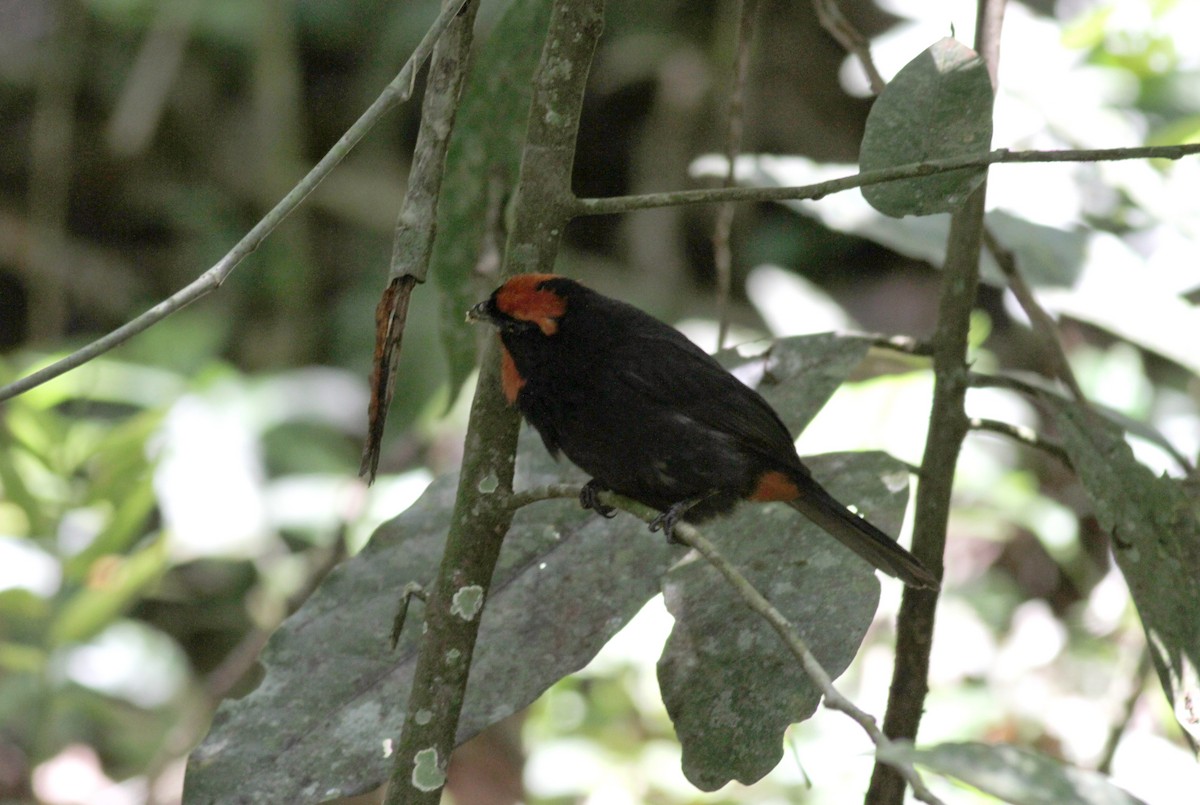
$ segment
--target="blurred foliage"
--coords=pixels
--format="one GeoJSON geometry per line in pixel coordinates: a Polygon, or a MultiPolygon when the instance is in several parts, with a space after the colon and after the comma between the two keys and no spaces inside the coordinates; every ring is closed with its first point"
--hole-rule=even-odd
{"type": "MultiPolygon", "coordinates": [[[[216,699],[251,685],[257,648],[347,544],[355,551],[375,525],[413,501],[432,475],[457,465],[465,403],[452,400],[440,328],[455,325],[431,282],[412,306],[380,481],[368,492],[355,481],[375,302],[385,278],[391,233],[416,131],[417,104],[392,115],[220,290],[104,359],[0,407],[0,778],[5,796],[57,802],[177,800],[182,758],[204,733],[216,699]]],[[[398,68],[436,11],[436,0],[321,2],[270,0],[9,0],[0,6],[0,383],[24,374],[131,317],[189,281],[220,257],[342,132],[398,68]]],[[[971,437],[961,462],[925,739],[1009,742],[1088,768],[1103,764],[1110,734],[1120,738],[1110,771],[1151,803],[1198,784],[1193,758],[1144,662],[1140,624],[1079,481],[1055,460],[983,434],[971,437]]],[[[1002,214],[1021,218],[1009,248],[1028,247],[1031,274],[1042,254],[1060,291],[1044,300],[1062,318],[1062,339],[1088,396],[1157,430],[1194,462],[1198,453],[1196,160],[1185,162],[993,169],[988,190],[1002,214]]],[[[791,733],[793,757],[757,786],[701,795],[685,783],[651,669],[669,621],[654,603],[588,670],[561,682],[532,707],[526,722],[528,800],[573,803],[599,791],[642,802],[848,801],[866,778],[868,746],[835,715],[822,714],[791,733]]],[[[1089,147],[1195,141],[1200,131],[1195,3],[1109,1],[1060,21],[1043,2],[1010,6],[996,122],[996,147],[1089,147]]],[[[582,195],[610,195],[687,187],[694,157],[718,149],[736,3],[611,1],[580,140],[575,189],[582,195]]],[[[908,218],[903,234],[836,213],[846,194],[813,205],[745,207],[736,220],[736,323],[746,338],[796,333],[827,314],[874,331],[927,335],[933,322],[929,244],[944,239],[908,218]]],[[[837,76],[843,53],[816,25],[809,3],[765,2],[747,100],[745,152],[804,155],[822,165],[854,161],[870,101],[837,76]]],[[[563,270],[673,320],[711,315],[710,211],[670,209],[572,223],[563,270]]],[[[917,463],[931,383],[926,371],[874,356],[803,434],[801,453],[876,448],[917,463]]],[[[839,3],[868,36],[886,76],[945,33],[948,19],[968,41],[973,2],[925,17],[927,3],[839,3]]],[[[999,290],[981,296],[977,369],[1044,373],[1048,358],[999,290]]],[[[895,590],[887,590],[872,636],[840,684],[869,711],[882,711],[895,590]]],[[[1049,421],[1014,395],[974,390],[970,413],[1042,429],[1049,421]]],[[[1178,473],[1178,462],[1148,439],[1131,438],[1135,457],[1156,473],[1178,473]]],[[[484,37],[507,4],[494,0],[480,10],[484,37]]],[[[483,276],[455,295],[481,296],[493,282],[483,276]]],[[[957,788],[953,802],[985,801],[957,788]]]]}

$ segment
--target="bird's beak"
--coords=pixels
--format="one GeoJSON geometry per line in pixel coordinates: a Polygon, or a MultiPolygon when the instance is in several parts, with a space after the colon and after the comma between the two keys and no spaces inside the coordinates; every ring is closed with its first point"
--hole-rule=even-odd
{"type": "Polygon", "coordinates": [[[481,321],[490,321],[491,317],[487,311],[487,302],[485,301],[472,306],[466,313],[466,322],[473,323],[481,321]]]}

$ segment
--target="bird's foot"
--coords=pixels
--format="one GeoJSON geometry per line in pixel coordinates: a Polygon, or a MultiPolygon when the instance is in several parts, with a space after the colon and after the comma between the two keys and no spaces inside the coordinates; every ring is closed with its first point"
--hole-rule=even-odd
{"type": "Polygon", "coordinates": [[[649,522],[649,530],[653,532],[662,531],[669,544],[683,544],[681,540],[677,539],[674,534],[674,529],[679,520],[701,499],[688,499],[674,504],[649,522]]]}
{"type": "Polygon", "coordinates": [[[582,487],[579,497],[580,503],[583,509],[592,510],[606,519],[612,519],[616,513],[615,507],[607,505],[600,501],[599,494],[610,490],[606,487],[593,479],[582,487]]]}

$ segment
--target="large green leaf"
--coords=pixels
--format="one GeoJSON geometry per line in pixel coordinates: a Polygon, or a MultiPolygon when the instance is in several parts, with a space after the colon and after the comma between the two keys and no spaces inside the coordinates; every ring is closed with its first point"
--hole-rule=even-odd
{"type": "Polygon", "coordinates": [[[489,206],[503,208],[516,180],[532,94],[532,78],[542,47],[549,18],[550,0],[514,0],[479,51],[461,99],[447,155],[447,163],[438,210],[438,232],[432,256],[432,275],[441,292],[441,338],[449,366],[452,400],[476,364],[476,334],[464,324],[465,311],[492,288],[484,289],[471,281],[488,238],[497,233],[487,231],[497,223],[489,220],[489,206]]]}
{"type": "MultiPolygon", "coordinates": [[[[671,570],[664,583],[665,603],[677,620],[657,669],[663,698],[683,747],[683,771],[700,790],[715,790],[732,780],[752,784],[770,771],[783,755],[783,731],[791,724],[810,717],[822,696],[771,626],[750,609],[714,569],[698,558],[671,570]]],[[[872,567],[787,506],[745,506],[703,528],[715,544],[797,629],[825,669],[836,678],[852,661],[877,609],[880,588],[872,567]]],[[[894,533],[899,528],[908,499],[907,469],[883,453],[824,456],[806,461],[834,495],[853,504],[879,526],[894,533]]]]}
{"type": "MultiPolygon", "coordinates": [[[[414,604],[398,648],[392,652],[389,637],[401,590],[408,581],[427,583],[436,575],[452,510],[456,478],[437,480],[415,506],[378,530],[365,550],[334,570],[313,597],[274,634],[261,658],[267,672],[259,687],[244,699],[222,703],[210,733],[190,759],[185,794],[188,803],[315,802],[372,789],[384,780],[390,768],[386,745],[400,734],[420,640],[420,604],[414,604]]],[[[607,522],[581,509],[576,501],[543,502],[520,512],[508,534],[484,612],[459,729],[460,742],[531,702],[554,681],[582,667],[657,590],[658,579],[677,551],[630,516],[607,522]]],[[[562,480],[562,473],[530,438],[521,456],[523,487],[562,480]]]]}
{"type": "MultiPolygon", "coordinates": [[[[869,115],[860,154],[861,170],[867,171],[942,158],[987,154],[991,142],[993,91],[986,66],[977,53],[952,39],[944,38],[931,46],[906,65],[892,80],[874,104],[869,115]]],[[[862,193],[874,208],[893,217],[955,211],[986,176],[984,168],[958,170],[915,179],[865,186],[862,193]]]]}
{"type": "Polygon", "coordinates": [[[1200,603],[1200,518],[1196,490],[1183,481],[1157,476],[1137,461],[1121,430],[1103,418],[1073,403],[1049,399],[1062,440],[1101,524],[1111,534],[1114,556],[1127,582],[1144,627],[1154,664],[1181,726],[1200,744],[1200,603]]]}
{"type": "Polygon", "coordinates": [[[1043,755],[1008,745],[991,745],[976,743],[949,743],[918,749],[906,742],[897,742],[888,750],[881,750],[877,753],[880,760],[890,763],[919,764],[944,775],[952,776],[1004,801],[1018,805],[1138,805],[1142,801],[1114,785],[1101,774],[1064,765],[1043,755]]]}

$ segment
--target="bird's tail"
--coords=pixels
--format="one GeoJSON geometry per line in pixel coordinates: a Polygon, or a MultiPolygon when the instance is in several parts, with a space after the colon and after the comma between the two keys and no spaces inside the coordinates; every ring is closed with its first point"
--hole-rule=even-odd
{"type": "Polygon", "coordinates": [[[800,494],[787,503],[879,570],[899,579],[911,587],[937,590],[940,586],[938,580],[915,557],[869,521],[846,508],[811,477],[799,479],[800,494]]]}

